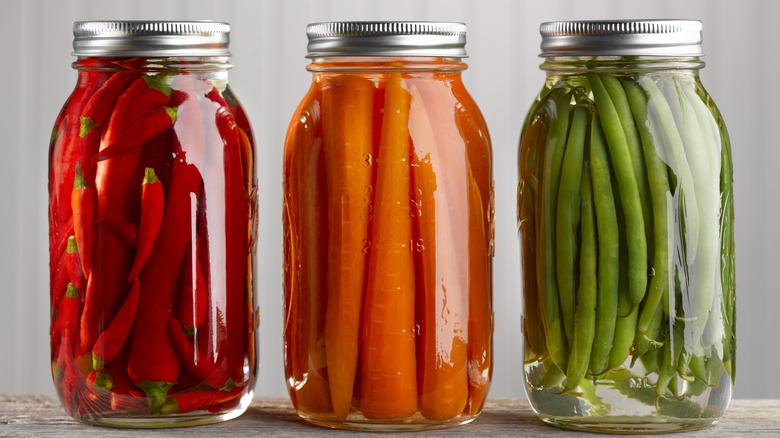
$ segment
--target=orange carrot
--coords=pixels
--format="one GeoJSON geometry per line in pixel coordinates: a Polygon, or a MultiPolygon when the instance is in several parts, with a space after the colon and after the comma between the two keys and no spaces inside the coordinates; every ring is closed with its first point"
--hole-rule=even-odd
{"type": "Polygon", "coordinates": [[[377,158],[377,176],[369,267],[364,309],[361,354],[361,412],[369,419],[393,419],[410,417],[417,409],[417,381],[414,332],[415,300],[415,271],[413,255],[410,245],[412,238],[412,220],[409,207],[410,175],[409,158],[411,154],[408,128],[410,95],[403,87],[401,73],[392,73],[387,83],[381,140],[377,158]]]}
{"type": "Polygon", "coordinates": [[[327,273],[327,308],[325,322],[325,340],[327,348],[327,363],[331,397],[335,414],[344,421],[350,410],[358,361],[360,320],[367,261],[367,250],[371,208],[370,201],[372,182],[373,100],[375,88],[373,82],[356,75],[342,75],[322,89],[323,110],[322,114],[328,197],[328,259],[331,263],[327,273]]]}
{"type": "Polygon", "coordinates": [[[491,288],[490,261],[488,253],[489,243],[486,238],[487,216],[475,176],[469,168],[469,289],[468,348],[468,365],[470,400],[470,413],[473,417],[481,410],[488,393],[492,371],[492,349],[493,315],[491,299],[491,288]]]}
{"type": "MultiPolygon", "coordinates": [[[[438,145],[422,98],[417,88],[413,84],[411,90],[412,96],[409,127],[413,142],[414,158],[412,169],[416,224],[419,238],[416,249],[419,261],[418,266],[422,269],[419,293],[421,297],[419,316],[421,346],[418,356],[418,375],[420,412],[428,419],[442,421],[451,419],[462,413],[468,400],[467,349],[468,325],[463,293],[465,282],[461,281],[459,261],[465,255],[456,250],[453,232],[460,231],[452,227],[450,200],[458,194],[448,192],[450,187],[445,183],[445,178],[453,178],[443,168],[442,145],[438,145]]],[[[465,190],[460,196],[468,196],[465,190]]]]}
{"type": "Polygon", "coordinates": [[[325,211],[323,191],[326,185],[324,178],[324,161],[321,138],[320,95],[311,93],[310,98],[303,101],[294,115],[294,119],[305,118],[307,123],[294,123],[295,128],[288,131],[285,148],[285,181],[286,187],[285,216],[289,229],[284,231],[293,239],[287,249],[287,268],[290,272],[286,289],[286,312],[284,336],[287,349],[285,357],[289,392],[296,409],[312,414],[320,414],[332,411],[327,381],[322,372],[326,365],[324,355],[324,338],[318,346],[317,329],[322,318],[319,314],[324,308],[319,297],[324,296],[326,283],[324,265],[327,261],[327,233],[327,217],[325,211]]]}

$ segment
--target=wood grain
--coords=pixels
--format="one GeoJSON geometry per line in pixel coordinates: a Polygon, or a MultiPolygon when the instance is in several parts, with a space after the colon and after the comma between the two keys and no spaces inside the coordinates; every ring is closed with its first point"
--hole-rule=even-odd
{"type": "MultiPolygon", "coordinates": [[[[197,437],[226,437],[285,436],[290,438],[340,435],[354,437],[370,436],[375,437],[382,434],[337,431],[309,425],[297,417],[289,401],[284,398],[256,398],[245,414],[236,419],[218,424],[162,430],[139,430],[117,429],[84,425],[67,416],[56,399],[48,396],[24,395],[0,395],[0,437],[80,437],[91,436],[114,437],[142,436],[197,437]]],[[[565,435],[574,436],[573,433],[545,425],[536,418],[526,399],[491,399],[478,419],[469,425],[419,433],[392,433],[393,437],[412,436],[420,437],[457,436],[479,437],[510,436],[530,436],[540,438],[565,435]]],[[[719,425],[703,430],[681,434],[666,434],[678,437],[711,437],[780,436],[780,400],[734,400],[719,425]]],[[[578,433],[577,437],[596,434],[578,433]]]]}

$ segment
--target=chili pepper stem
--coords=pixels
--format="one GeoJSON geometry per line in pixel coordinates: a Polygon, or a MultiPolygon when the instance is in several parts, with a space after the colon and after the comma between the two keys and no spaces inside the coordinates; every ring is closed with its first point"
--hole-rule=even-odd
{"type": "Polygon", "coordinates": [[[155,415],[163,414],[163,407],[166,401],[168,391],[178,382],[155,382],[146,380],[142,382],[134,383],[137,387],[144,391],[148,401],[149,413],[155,415]]]}

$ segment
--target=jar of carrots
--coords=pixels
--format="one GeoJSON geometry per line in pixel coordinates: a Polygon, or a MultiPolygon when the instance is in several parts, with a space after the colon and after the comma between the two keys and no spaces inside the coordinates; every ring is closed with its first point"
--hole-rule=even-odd
{"type": "Polygon", "coordinates": [[[228,85],[229,24],[212,22],[109,22],[75,22],[73,47],[79,80],[56,120],[50,141],[49,198],[51,328],[51,363],[53,379],[62,404],[71,416],[86,423],[128,427],[163,427],[213,422],[240,416],[252,399],[256,370],[255,335],[256,326],[254,260],[257,217],[257,181],[253,137],[246,115],[228,85]]]}
{"type": "Polygon", "coordinates": [[[566,428],[605,432],[663,432],[695,429],[716,423],[723,415],[733,392],[736,353],[735,308],[734,200],[730,140],[721,114],[700,81],[702,22],[687,20],[630,20],[543,23],[541,29],[546,80],[524,123],[519,155],[518,222],[522,244],[524,290],[525,386],[533,408],[543,421],[566,428]]]}
{"type": "Polygon", "coordinates": [[[490,140],[482,115],[462,83],[461,73],[465,68],[465,25],[457,23],[414,22],[335,22],[310,24],[307,28],[313,83],[294,114],[286,136],[283,165],[285,289],[284,362],[289,394],[300,417],[326,427],[377,430],[410,430],[461,424],[474,420],[482,408],[490,385],[492,362],[491,270],[493,249],[493,187],[490,140]]]}

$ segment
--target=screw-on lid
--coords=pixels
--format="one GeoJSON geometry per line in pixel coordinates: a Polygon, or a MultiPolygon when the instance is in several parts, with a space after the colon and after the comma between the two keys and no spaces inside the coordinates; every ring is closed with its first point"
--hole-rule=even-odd
{"type": "Polygon", "coordinates": [[[542,37],[541,56],[613,55],[634,56],[702,56],[702,23],[697,20],[604,20],[602,21],[563,21],[541,23],[540,30],[542,37]]]}
{"type": "Polygon", "coordinates": [[[306,32],[309,42],[307,48],[307,57],[334,56],[392,56],[415,57],[466,57],[466,27],[464,23],[444,22],[325,22],[308,24],[306,32]]]}
{"type": "Polygon", "coordinates": [[[228,48],[230,27],[228,23],[205,21],[83,21],[74,23],[73,56],[134,56],[157,57],[184,56],[202,57],[221,56],[231,56],[228,48]]]}

